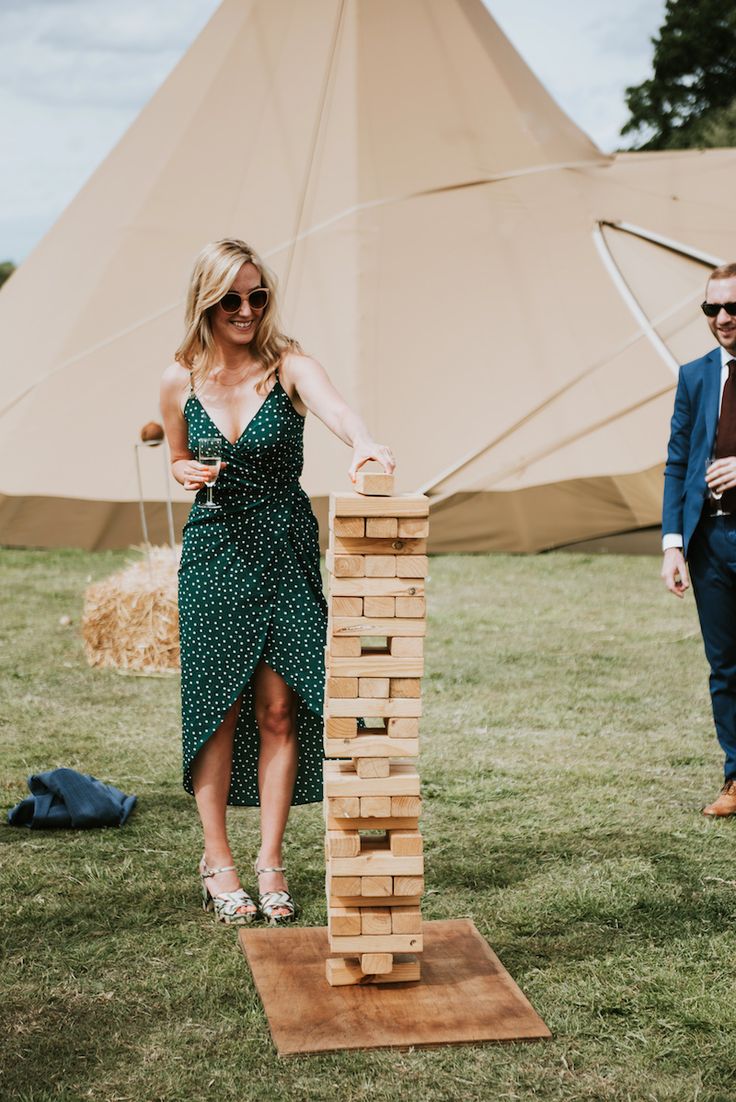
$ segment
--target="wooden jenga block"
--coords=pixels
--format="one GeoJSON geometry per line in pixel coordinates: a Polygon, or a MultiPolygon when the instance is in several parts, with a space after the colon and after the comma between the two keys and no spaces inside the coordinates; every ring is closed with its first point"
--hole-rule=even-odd
{"type": "MultiPolygon", "coordinates": [[[[391,817],[398,817],[409,816],[416,819],[420,814],[421,810],[421,797],[413,795],[405,796],[393,796],[391,800],[391,817]]],[[[363,814],[361,803],[361,815],[363,814]]]]}
{"type": "MultiPolygon", "coordinates": [[[[328,909],[328,931],[330,936],[355,936],[363,933],[362,913],[359,907],[335,907],[328,909]]],[[[391,932],[398,933],[409,933],[418,931],[393,929],[393,920],[391,932]]]]}
{"type": "Polygon", "coordinates": [[[418,619],[405,618],[334,617],[331,621],[331,631],[334,636],[390,637],[397,636],[426,636],[426,621],[418,619]]]}
{"type": "Polygon", "coordinates": [[[381,699],[388,699],[389,696],[390,678],[362,677],[358,679],[358,691],[357,695],[362,698],[381,699]]]}
{"type": "Polygon", "coordinates": [[[329,698],[342,699],[353,699],[358,697],[358,678],[354,677],[329,677],[327,680],[327,690],[329,698]]]}
{"type": "Polygon", "coordinates": [[[393,884],[393,894],[400,896],[412,896],[421,895],[424,890],[424,878],[421,876],[395,876],[393,884]]]}
{"type": "MultiPolygon", "coordinates": [[[[418,657],[423,656],[424,650],[424,640],[420,637],[411,637],[395,636],[390,639],[389,648],[391,656],[400,657],[418,657]]],[[[336,637],[333,642],[338,642],[336,637]]]]}
{"type": "Polygon", "coordinates": [[[355,488],[357,493],[367,495],[389,497],[393,495],[394,489],[394,475],[385,473],[358,471],[356,475],[355,488]]]}
{"type": "MultiPolygon", "coordinates": [[[[337,596],[332,598],[332,611],[334,616],[359,616],[363,615],[363,598],[357,597],[345,597],[337,596]]],[[[407,599],[412,600],[412,597],[407,599]]]]}
{"type": "MultiPolygon", "coordinates": [[[[325,720],[325,734],[328,739],[355,739],[357,736],[357,717],[330,717],[325,720]]],[[[411,730],[411,728],[403,728],[406,730],[411,730]]],[[[414,737],[410,735],[407,737],[414,737]]]]}
{"type": "Polygon", "coordinates": [[[330,857],[329,867],[333,876],[346,876],[359,875],[363,877],[381,877],[422,876],[424,868],[424,856],[396,857],[387,850],[370,850],[355,857],[330,857]]]}
{"type": "Polygon", "coordinates": [[[349,937],[329,937],[330,950],[348,955],[355,953],[402,952],[418,952],[422,950],[422,934],[390,934],[384,935],[360,935],[349,937]]]}
{"type": "Polygon", "coordinates": [[[427,576],[428,570],[428,559],[426,555],[408,555],[404,556],[397,556],[395,560],[396,564],[396,575],[402,577],[418,577],[423,578],[427,576]]]}
{"type": "MultiPolygon", "coordinates": [[[[363,600],[363,609],[360,611],[369,617],[388,617],[393,618],[396,614],[396,598],[389,596],[383,596],[377,597],[366,596],[363,600]]],[[[422,600],[418,598],[398,598],[401,600],[422,600]]],[[[350,615],[353,613],[345,613],[345,615],[350,615]]]]}
{"type": "MultiPolygon", "coordinates": [[[[426,614],[426,601],[424,597],[399,597],[395,599],[395,615],[398,617],[424,617],[426,614]]],[[[372,615],[366,607],[364,612],[368,615],[372,615]]],[[[368,598],[366,598],[363,604],[367,604],[368,598]]]]}
{"type": "MultiPolygon", "coordinates": [[[[422,927],[421,908],[411,906],[403,907],[399,906],[390,909],[392,933],[401,933],[405,934],[410,933],[421,933],[422,927]]],[[[361,916],[362,923],[362,913],[359,909],[361,916]]]]}
{"type": "Polygon", "coordinates": [[[396,538],[399,533],[399,520],[395,517],[370,517],[365,520],[365,536],[375,538],[396,538]]]}
{"type": "Polygon", "coordinates": [[[388,718],[386,725],[387,733],[390,739],[418,738],[419,734],[419,719],[412,717],[388,718]]]}
{"type": "Polygon", "coordinates": [[[424,672],[424,663],[422,658],[406,658],[394,657],[385,652],[385,648],[366,648],[366,653],[361,654],[360,658],[333,657],[329,664],[333,676],[367,678],[410,678],[421,677],[424,672]]]}
{"type": "Polygon", "coordinates": [[[361,538],[370,533],[366,533],[366,523],[363,517],[334,517],[332,526],[335,536],[346,538],[361,538]]]}
{"type": "MultiPolygon", "coordinates": [[[[417,856],[423,854],[423,840],[419,831],[391,830],[389,836],[391,853],[396,856],[417,856]]],[[[339,856],[353,856],[346,853],[339,856]]]]}
{"type": "Polygon", "coordinates": [[[331,547],[335,555],[369,555],[382,556],[393,555],[418,556],[426,554],[428,541],[419,539],[415,540],[397,539],[333,537],[331,547]]]}
{"type": "MultiPolygon", "coordinates": [[[[344,772],[341,768],[342,762],[329,760],[323,762],[324,791],[326,796],[392,797],[397,798],[406,798],[412,796],[419,797],[419,777],[414,763],[392,763],[389,777],[370,779],[362,779],[353,772],[344,772]]],[[[352,763],[345,763],[348,769],[352,769],[352,763]]],[[[365,814],[361,806],[361,815],[365,814]]],[[[388,814],[385,810],[381,814],[388,814]]]]}
{"type": "MultiPolygon", "coordinates": [[[[405,932],[422,932],[420,931],[401,931],[393,929],[391,908],[386,907],[367,907],[356,910],[360,919],[360,933],[367,935],[381,935],[405,932]]],[[[350,934],[354,933],[351,927],[350,934]]]]}
{"type": "MultiPolygon", "coordinates": [[[[393,880],[391,876],[381,875],[366,875],[360,877],[360,889],[358,894],[363,897],[386,897],[393,895],[393,880]]],[[[346,880],[354,881],[356,877],[347,877],[346,880]]],[[[408,893],[402,891],[401,895],[408,894],[408,893]]],[[[349,894],[355,894],[351,892],[349,894]]]]}
{"type": "Polygon", "coordinates": [[[361,838],[357,830],[351,830],[341,831],[327,831],[327,845],[328,859],[357,856],[361,851],[361,838]]]}
{"type": "Polygon", "coordinates": [[[367,975],[387,975],[393,970],[393,953],[360,953],[360,969],[367,975]]]}
{"type": "Polygon", "coordinates": [[[419,752],[419,742],[417,738],[404,739],[400,738],[391,738],[387,735],[380,735],[362,734],[356,738],[324,739],[324,752],[326,757],[387,758],[416,757],[419,752]]]}
{"type": "MultiPolygon", "coordinates": [[[[402,518],[398,519],[398,527],[397,536],[404,538],[426,538],[429,533],[429,519],[415,518],[411,518],[402,518]]],[[[367,529],[366,524],[366,534],[368,534],[367,529]]]]}
{"type": "Polygon", "coordinates": [[[371,698],[327,698],[325,705],[325,715],[332,717],[351,716],[368,718],[375,717],[387,718],[400,717],[419,717],[422,713],[422,703],[421,698],[399,698],[395,699],[371,698]]]}
{"type": "Polygon", "coordinates": [[[428,499],[425,495],[409,494],[394,495],[389,498],[379,497],[370,498],[356,493],[331,493],[330,498],[329,514],[331,519],[338,516],[357,516],[366,518],[374,516],[383,517],[387,516],[400,518],[413,517],[426,517],[428,513],[428,499]]]}
{"type": "Polygon", "coordinates": [[[356,758],[356,770],[359,776],[363,778],[379,778],[388,777],[390,772],[390,763],[388,757],[368,757],[364,758],[356,758]]]}
{"type": "MultiPolygon", "coordinates": [[[[397,699],[415,699],[421,697],[421,683],[419,679],[415,678],[390,678],[390,697],[397,699]]],[[[342,695],[353,695],[346,692],[342,695]]],[[[343,679],[350,682],[353,679],[343,679]]]]}
{"type": "Polygon", "coordinates": [[[426,584],[424,579],[390,577],[386,578],[366,577],[336,577],[332,574],[329,579],[329,595],[362,596],[415,596],[424,594],[426,584]]]}
{"type": "Polygon", "coordinates": [[[328,571],[338,577],[360,577],[365,575],[365,571],[364,556],[358,555],[337,555],[329,549],[326,554],[326,563],[328,571]]]}
{"type": "MultiPolygon", "coordinates": [[[[329,813],[337,818],[359,818],[361,815],[361,805],[360,798],[356,797],[350,797],[341,796],[329,798],[327,802],[329,813]]],[[[391,813],[391,798],[389,798],[389,816],[391,813]]]]}
{"type": "Polygon", "coordinates": [[[334,907],[343,906],[356,906],[362,909],[367,905],[378,904],[391,907],[398,906],[406,906],[421,907],[422,900],[421,895],[409,896],[404,895],[384,894],[372,897],[368,896],[339,896],[329,890],[329,883],[328,890],[329,905],[334,907]]]}
{"type": "Polygon", "coordinates": [[[404,830],[419,829],[418,819],[407,817],[402,818],[382,817],[346,819],[333,816],[326,811],[324,816],[327,829],[334,830],[340,830],[349,826],[361,830],[386,830],[399,829],[404,830]]]}
{"type": "Polygon", "coordinates": [[[333,895],[342,896],[362,896],[362,878],[353,876],[340,877],[331,875],[328,869],[328,878],[330,882],[330,890],[333,895]]]}
{"type": "MultiPolygon", "coordinates": [[[[389,577],[397,575],[397,559],[395,555],[372,555],[366,554],[363,559],[363,572],[366,577],[389,577]]],[[[405,574],[402,576],[414,576],[405,574]]],[[[414,557],[408,556],[407,559],[414,557]]]]}
{"type": "Polygon", "coordinates": [[[331,654],[332,659],[339,657],[359,657],[361,654],[361,645],[359,637],[332,637],[328,650],[331,654]]]}
{"type": "Polygon", "coordinates": [[[392,954],[393,964],[391,971],[387,973],[365,973],[361,966],[361,960],[365,957],[367,964],[371,964],[374,954],[365,954],[360,958],[326,958],[326,979],[330,986],[360,985],[376,983],[419,981],[421,975],[419,961],[416,957],[406,954],[392,954]]]}
{"type": "Polygon", "coordinates": [[[392,816],[392,797],[388,796],[362,796],[359,801],[359,817],[367,819],[379,817],[383,818],[392,816]]]}
{"type": "Polygon", "coordinates": [[[360,966],[363,973],[367,975],[385,975],[390,974],[393,969],[393,954],[389,953],[363,953],[360,958],[360,966]]]}

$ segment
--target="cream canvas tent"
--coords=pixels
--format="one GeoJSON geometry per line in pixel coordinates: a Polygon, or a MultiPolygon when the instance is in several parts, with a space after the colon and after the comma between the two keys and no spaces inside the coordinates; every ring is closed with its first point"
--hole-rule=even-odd
{"type": "MultiPolygon", "coordinates": [[[[709,336],[697,309],[708,263],[736,255],[736,152],[605,155],[560,111],[476,0],[225,0],[179,65],[0,295],[2,345],[0,542],[11,545],[120,547],[140,539],[133,445],[143,422],[158,418],[158,383],[180,337],[184,289],[193,258],[205,241],[232,234],[252,242],[280,277],[285,327],[325,364],[340,389],[399,456],[399,486],[431,493],[435,550],[539,549],[654,524],[659,514],[661,471],[677,363],[709,348],[709,336]]],[[[304,485],[320,507],[329,491],[347,485],[348,451],[317,422],[308,425],[304,485]]],[[[154,540],[164,536],[164,493],[158,461],[143,473],[154,540]]],[[[191,497],[174,486],[178,523],[191,497]]]]}

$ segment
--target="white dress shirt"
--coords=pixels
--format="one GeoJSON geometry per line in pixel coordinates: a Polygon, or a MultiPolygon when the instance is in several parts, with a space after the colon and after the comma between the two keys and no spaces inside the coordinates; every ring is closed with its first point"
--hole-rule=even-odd
{"type": "MultiPolygon", "coordinates": [[[[733,354],[728,352],[723,346],[720,346],[721,360],[720,394],[719,397],[719,417],[725,383],[729,374],[729,369],[728,364],[735,358],[733,354]]],[[[681,533],[668,533],[663,535],[662,546],[663,551],[673,547],[683,548],[684,544],[683,538],[681,533]]]]}

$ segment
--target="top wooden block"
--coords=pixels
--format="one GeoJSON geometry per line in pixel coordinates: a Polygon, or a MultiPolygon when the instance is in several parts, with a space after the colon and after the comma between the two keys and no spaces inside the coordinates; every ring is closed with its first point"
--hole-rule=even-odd
{"type": "Polygon", "coordinates": [[[375,516],[403,518],[408,517],[427,517],[429,513],[429,499],[423,494],[405,494],[394,496],[367,496],[357,493],[332,493],[330,495],[330,518],[339,517],[366,517],[375,516]]]}
{"type": "Polygon", "coordinates": [[[357,471],[355,487],[357,492],[362,495],[385,496],[392,496],[394,492],[394,476],[386,473],[371,472],[357,471]]]}

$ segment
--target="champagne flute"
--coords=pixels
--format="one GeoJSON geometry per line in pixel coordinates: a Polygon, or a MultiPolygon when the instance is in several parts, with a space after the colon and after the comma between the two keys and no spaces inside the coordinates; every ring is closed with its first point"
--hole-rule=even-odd
{"type": "MultiPolygon", "coordinates": [[[[711,499],[714,502],[720,501],[723,495],[722,492],[720,494],[709,486],[708,487],[708,492],[711,499]]],[[[715,458],[713,456],[709,456],[705,461],[705,468],[706,474],[711,465],[715,462],[715,458]]]]}
{"type": "Polygon", "coordinates": [[[207,483],[207,501],[201,504],[203,508],[218,509],[222,506],[214,502],[212,498],[212,489],[219,475],[222,459],[222,440],[220,436],[204,438],[198,438],[198,455],[200,463],[212,469],[214,473],[212,478],[207,483]]]}

